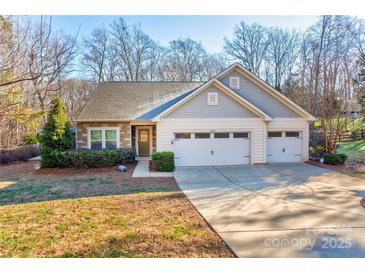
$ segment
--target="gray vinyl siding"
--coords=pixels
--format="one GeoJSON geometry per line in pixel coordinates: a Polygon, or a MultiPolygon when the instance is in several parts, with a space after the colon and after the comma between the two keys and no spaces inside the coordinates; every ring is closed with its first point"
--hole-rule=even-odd
{"type": "Polygon", "coordinates": [[[296,118],[300,117],[300,116],[278,100],[266,92],[262,90],[248,79],[237,72],[234,71],[229,74],[224,77],[225,78],[220,79],[222,83],[229,87],[229,76],[236,76],[240,78],[240,89],[231,89],[238,93],[238,94],[263,111],[273,118],[296,118]]]}
{"type": "Polygon", "coordinates": [[[172,118],[257,118],[257,116],[249,110],[221,91],[213,87],[208,87],[208,88],[169,114],[165,117],[172,118]],[[218,105],[207,105],[207,92],[218,92],[218,105]]]}

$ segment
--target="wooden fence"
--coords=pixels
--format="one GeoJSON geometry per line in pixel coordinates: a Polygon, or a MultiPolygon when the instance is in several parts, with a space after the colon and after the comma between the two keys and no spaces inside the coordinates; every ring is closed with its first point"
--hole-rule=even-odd
{"type": "Polygon", "coordinates": [[[352,141],[361,140],[365,139],[365,129],[361,129],[356,131],[351,132],[351,131],[344,132],[339,135],[338,140],[339,142],[352,141]]]}

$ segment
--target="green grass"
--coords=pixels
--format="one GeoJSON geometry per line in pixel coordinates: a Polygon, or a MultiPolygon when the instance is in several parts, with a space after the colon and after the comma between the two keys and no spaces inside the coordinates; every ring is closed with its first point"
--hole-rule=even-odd
{"type": "Polygon", "coordinates": [[[365,128],[365,123],[363,123],[363,117],[359,117],[361,118],[353,119],[348,119],[346,127],[346,130],[349,131],[358,130],[362,128],[365,128]]]}
{"type": "Polygon", "coordinates": [[[347,175],[350,176],[356,177],[360,178],[365,179],[365,172],[356,170],[345,170],[347,171],[343,171],[342,173],[347,175]]]}
{"type": "MultiPolygon", "coordinates": [[[[345,131],[349,131],[358,130],[362,128],[365,128],[365,123],[363,123],[364,116],[359,118],[354,119],[348,118],[347,121],[346,128],[344,128],[345,131]]],[[[319,120],[314,123],[316,127],[321,126],[321,121],[319,120]]],[[[345,120],[344,118],[340,118],[341,124],[345,120]]],[[[338,119],[334,119],[333,122],[334,126],[336,124],[336,120],[338,119]]]]}
{"type": "Polygon", "coordinates": [[[129,174],[107,171],[92,175],[85,173],[74,178],[68,175],[56,175],[51,172],[43,175],[28,170],[27,175],[23,174],[26,164],[0,167],[0,257],[233,257],[232,253],[214,231],[212,231],[205,221],[179,189],[172,178],[131,178],[129,174]]]}
{"type": "Polygon", "coordinates": [[[121,182],[114,179],[109,175],[97,177],[93,176],[86,176],[82,178],[66,178],[57,180],[53,179],[48,180],[20,179],[11,183],[0,180],[0,205],[19,203],[37,202],[62,199],[83,197],[125,194],[157,192],[165,192],[174,191],[171,187],[163,185],[147,184],[139,185],[132,182],[121,182]]]}
{"type": "Polygon", "coordinates": [[[345,142],[339,143],[339,147],[337,148],[337,152],[339,153],[343,153],[349,156],[348,160],[353,160],[360,159],[365,160],[365,140],[358,140],[360,141],[355,141],[345,142]]]}
{"type": "Polygon", "coordinates": [[[168,193],[147,193],[143,195],[136,194],[81,198],[3,206],[0,207],[0,257],[232,257],[232,254],[222,241],[208,226],[182,193],[170,192],[168,193]]]}

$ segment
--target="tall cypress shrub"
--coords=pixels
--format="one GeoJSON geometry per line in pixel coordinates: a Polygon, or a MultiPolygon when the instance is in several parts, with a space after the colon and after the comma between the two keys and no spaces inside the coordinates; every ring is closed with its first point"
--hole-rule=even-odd
{"type": "Polygon", "coordinates": [[[73,146],[73,137],[71,129],[71,125],[67,117],[67,113],[66,106],[61,98],[55,98],[51,103],[51,107],[48,116],[47,121],[43,129],[40,139],[41,167],[56,167],[60,166],[62,159],[62,152],[71,149],[73,146]]]}

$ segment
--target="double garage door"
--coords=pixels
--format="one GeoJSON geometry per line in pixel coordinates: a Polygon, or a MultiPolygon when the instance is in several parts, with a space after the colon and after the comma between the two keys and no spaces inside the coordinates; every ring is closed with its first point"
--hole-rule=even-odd
{"type": "MultiPolygon", "coordinates": [[[[198,166],[221,165],[245,165],[250,164],[251,146],[251,137],[249,132],[174,132],[173,149],[175,156],[175,161],[177,166],[198,166]]],[[[302,133],[299,131],[269,131],[267,134],[267,162],[271,163],[286,162],[302,162],[302,133]]]]}
{"type": "Polygon", "coordinates": [[[176,132],[174,135],[173,148],[175,155],[175,161],[177,166],[197,166],[220,165],[245,165],[250,164],[250,132],[176,132]]]}

